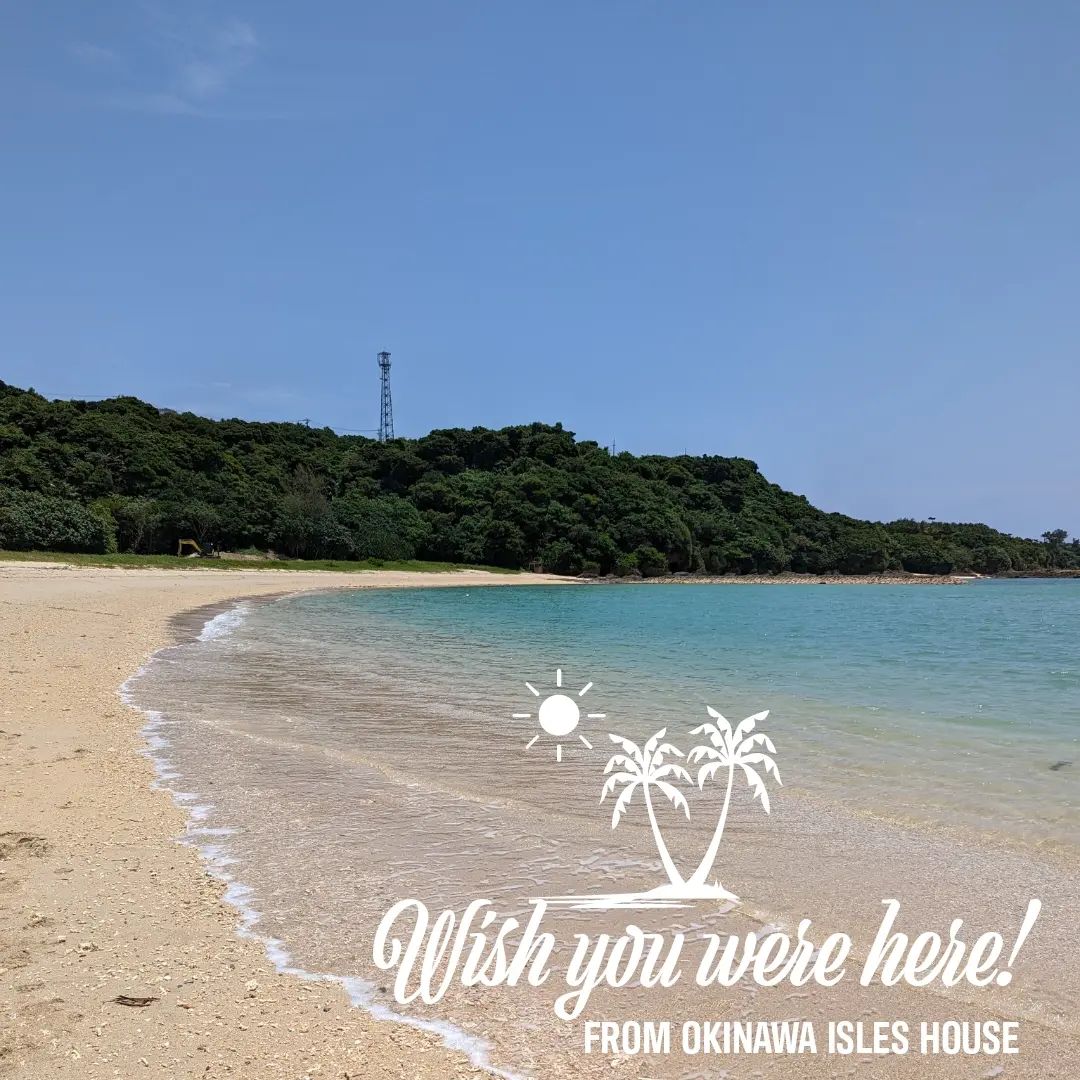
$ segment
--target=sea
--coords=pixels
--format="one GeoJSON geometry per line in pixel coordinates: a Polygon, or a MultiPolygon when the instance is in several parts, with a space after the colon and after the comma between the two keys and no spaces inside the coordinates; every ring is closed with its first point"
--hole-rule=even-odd
{"type": "MultiPolygon", "coordinates": [[[[177,625],[178,644],[162,650],[125,686],[124,697],[147,713],[147,743],[162,785],[190,812],[184,842],[196,845],[238,909],[238,930],[258,938],[290,977],[336,979],[356,1003],[388,1021],[421,1026],[492,1074],[513,1077],[713,1077],[839,1075],[834,1062],[759,1058],[707,1063],[677,1054],[642,1058],[585,1051],[586,1019],[786,1017],[1015,1017],[1025,1025],[1024,1053],[1009,1062],[1009,1076],[1066,1075],[1080,1043],[1076,929],[1080,920],[1080,580],[978,580],[959,585],[573,585],[339,590],[250,601],[193,613],[177,625]],[[1016,928],[1031,896],[1042,899],[1043,915],[1019,957],[1011,986],[936,993],[850,986],[793,997],[748,984],[722,994],[684,985],[662,994],[639,986],[597,994],[583,1016],[567,1022],[552,1011],[558,987],[451,988],[437,1004],[395,1002],[392,975],[376,964],[372,944],[382,915],[401,898],[416,898],[436,913],[486,898],[501,916],[527,918],[536,899],[646,891],[667,881],[649,814],[638,791],[612,823],[618,789],[603,794],[610,758],[654,738],[687,773],[668,774],[677,797],[653,787],[657,827],[680,874],[690,876],[713,834],[724,801],[726,769],[701,777],[702,751],[722,716],[734,728],[749,716],[775,769],[756,762],[765,794],[739,775],[711,877],[737,899],[661,910],[597,913],[555,904],[547,917],[571,947],[575,935],[634,925],[690,935],[792,927],[802,920],[867,941],[880,921],[883,901],[896,898],[912,928],[946,928],[958,916],[975,928],[1016,928]]],[[[993,1075],[998,1062],[978,1060],[961,1072],[952,1058],[862,1060],[861,1077],[993,1075]]]]}

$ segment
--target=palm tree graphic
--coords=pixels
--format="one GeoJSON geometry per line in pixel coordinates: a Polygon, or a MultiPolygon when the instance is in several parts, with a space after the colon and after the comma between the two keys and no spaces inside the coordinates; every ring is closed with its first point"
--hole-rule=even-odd
{"type": "Polygon", "coordinates": [[[612,733],[608,737],[624,750],[610,757],[604,774],[612,773],[604,784],[600,799],[601,803],[621,784],[622,789],[615,802],[612,819],[612,829],[617,827],[636,790],[641,789],[655,842],[664,868],[673,887],[682,884],[683,880],[671,858],[656,818],[651,792],[654,787],[689,818],[690,812],[686,797],[668,778],[692,782],[690,774],[682,765],[664,760],[669,756],[683,757],[683,753],[670,743],[661,743],[666,734],[666,728],[657,732],[641,747],[630,740],[612,733]],[[616,767],[623,771],[612,772],[616,767]]]}
{"type": "Polygon", "coordinates": [[[690,819],[690,809],[686,796],[675,784],[695,782],[686,767],[668,759],[685,757],[673,744],[664,742],[666,727],[655,733],[643,746],[613,732],[609,737],[620,749],[607,763],[600,803],[619,789],[612,815],[612,829],[618,827],[636,791],[641,790],[657,852],[669,882],[645,892],[586,897],[555,898],[590,907],[641,906],[667,906],[685,900],[717,899],[738,900],[716,880],[709,882],[727,821],[737,771],[741,771],[767,814],[771,809],[768,791],[763,774],[772,774],[779,785],[781,781],[773,756],[777,748],[766,734],[753,729],[768,716],[768,710],[744,719],[734,728],[716,709],[706,707],[711,721],[692,730],[691,735],[707,734],[709,742],[697,745],[685,756],[689,764],[703,763],[696,776],[696,787],[703,791],[705,783],[725,774],[727,785],[719,819],[703,858],[689,878],[683,878],[672,859],[655,813],[653,795],[656,791],[690,819]]]}
{"type": "Polygon", "coordinates": [[[756,799],[760,801],[766,813],[771,813],[769,794],[764,780],[757,768],[773,774],[779,786],[782,782],[773,755],[777,751],[770,737],[762,732],[754,732],[757,723],[769,717],[768,709],[742,720],[733,730],[729,721],[711,706],[706,708],[715,723],[704,723],[690,732],[695,735],[708,734],[709,744],[696,745],[688,754],[690,763],[706,762],[698,772],[697,781],[699,789],[703,789],[706,782],[726,773],[726,791],[719,819],[704,857],[686,884],[692,887],[702,887],[710,877],[726,824],[737,770],[741,769],[756,799]]]}

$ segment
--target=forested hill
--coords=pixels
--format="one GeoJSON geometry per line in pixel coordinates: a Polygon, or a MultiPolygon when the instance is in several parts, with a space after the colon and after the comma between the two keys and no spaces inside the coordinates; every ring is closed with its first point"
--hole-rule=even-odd
{"type": "Polygon", "coordinates": [[[1039,542],[1014,538],[982,525],[898,521],[883,525],[823,512],[765,479],[749,459],[718,457],[612,455],[592,441],[580,441],[557,425],[437,430],[421,438],[385,443],[296,424],[209,419],[155,407],[129,396],[96,402],[56,401],[0,383],[0,549],[172,552],[180,536],[234,550],[256,548],[309,558],[421,558],[555,571],[656,575],[672,571],[862,573],[899,569],[918,572],[1001,571],[1080,565],[1080,548],[1058,531],[1039,542]]]}

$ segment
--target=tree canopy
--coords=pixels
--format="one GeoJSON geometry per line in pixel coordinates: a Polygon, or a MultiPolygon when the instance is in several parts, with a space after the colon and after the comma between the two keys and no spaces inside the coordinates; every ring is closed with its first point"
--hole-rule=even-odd
{"type": "Polygon", "coordinates": [[[420,558],[570,573],[665,574],[672,572],[757,573],[1002,572],[1080,566],[1080,547],[1061,530],[1049,530],[1042,542],[1009,536],[984,525],[914,521],[869,522],[818,510],[805,499],[770,483],[748,459],[713,456],[617,455],[556,425],[536,423],[498,429],[447,429],[385,443],[299,424],[210,419],[156,407],[129,396],[99,401],[54,401],[0,382],[0,547],[29,550],[168,552],[182,535],[236,550],[260,548],[304,558],[420,558]]]}

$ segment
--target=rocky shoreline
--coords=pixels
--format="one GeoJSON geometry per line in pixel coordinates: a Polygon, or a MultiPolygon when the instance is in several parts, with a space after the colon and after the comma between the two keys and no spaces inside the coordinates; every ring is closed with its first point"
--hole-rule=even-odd
{"type": "Polygon", "coordinates": [[[586,582],[592,584],[645,585],[696,585],[700,584],[717,585],[943,585],[960,585],[976,579],[982,575],[929,575],[902,573],[887,573],[867,575],[806,574],[786,573],[771,575],[748,574],[744,575],[732,574],[718,575],[683,573],[653,577],[630,576],[622,577],[610,576],[585,578],[586,582]]]}
{"type": "Polygon", "coordinates": [[[1073,579],[1080,578],[1080,569],[1055,569],[1047,568],[1042,570],[1009,571],[992,576],[1009,579],[1029,578],[1048,579],[1073,579]]]}

